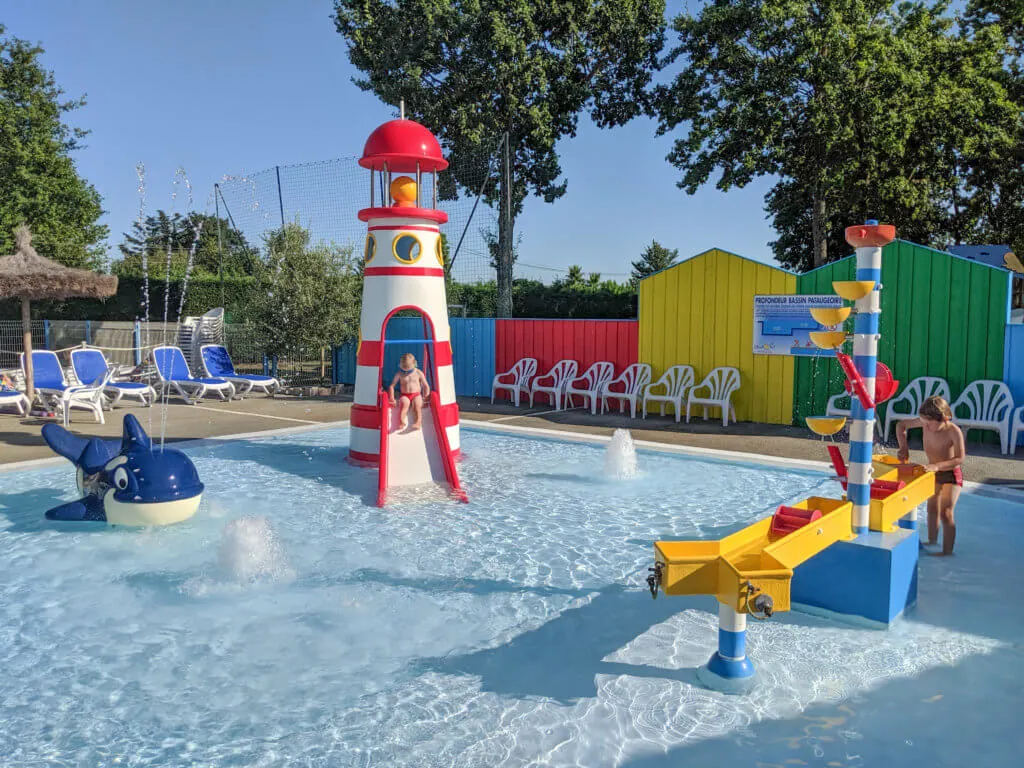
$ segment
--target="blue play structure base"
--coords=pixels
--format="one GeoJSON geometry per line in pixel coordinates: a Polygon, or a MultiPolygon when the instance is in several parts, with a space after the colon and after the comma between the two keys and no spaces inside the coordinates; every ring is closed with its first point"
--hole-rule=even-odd
{"type": "Polygon", "coordinates": [[[861,618],[884,625],[890,624],[917,601],[917,573],[919,545],[916,529],[900,527],[897,531],[891,533],[867,532],[848,542],[837,542],[795,569],[791,590],[791,602],[841,615],[861,618]]]}
{"type": "Polygon", "coordinates": [[[755,670],[749,659],[745,658],[740,660],[728,659],[715,652],[709,660],[707,664],[697,669],[696,675],[699,682],[707,688],[729,694],[740,694],[745,693],[752,689],[755,683],[755,670]]]}

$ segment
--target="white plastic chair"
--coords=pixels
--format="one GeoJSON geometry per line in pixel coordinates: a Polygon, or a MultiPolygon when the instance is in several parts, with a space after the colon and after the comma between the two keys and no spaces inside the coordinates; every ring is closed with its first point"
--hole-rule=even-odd
{"type": "Polygon", "coordinates": [[[675,419],[677,423],[681,420],[684,399],[689,389],[693,386],[695,375],[693,368],[688,365],[673,365],[667,369],[657,381],[645,387],[642,399],[643,406],[642,415],[646,420],[648,410],[647,406],[648,402],[660,403],[660,415],[664,416],[666,404],[670,404],[674,407],[675,419]],[[665,394],[658,394],[653,391],[665,387],[665,394]]]}
{"type": "MultiPolygon", "coordinates": [[[[827,402],[825,413],[826,416],[841,416],[850,419],[852,415],[852,404],[851,395],[845,391],[838,394],[831,396],[827,402]],[[846,405],[845,409],[841,404],[845,401],[846,405]]],[[[876,410],[876,417],[874,423],[875,432],[881,435],[883,426],[883,422],[879,417],[878,407],[876,410]]]]}
{"type": "Polygon", "coordinates": [[[739,369],[732,367],[719,367],[712,370],[701,383],[690,389],[687,400],[686,411],[686,421],[690,423],[690,410],[693,405],[703,405],[704,419],[708,420],[708,407],[719,407],[722,412],[722,425],[727,427],[730,414],[734,422],[737,420],[734,408],[731,402],[731,394],[741,386],[741,379],[739,369]],[[704,389],[708,390],[708,397],[703,397],[696,394],[704,389]]]}
{"type": "Polygon", "coordinates": [[[602,414],[608,409],[608,400],[618,400],[620,413],[624,412],[625,404],[629,402],[631,418],[635,418],[636,412],[637,399],[649,384],[652,375],[651,366],[644,363],[634,363],[629,366],[617,377],[604,385],[602,393],[602,414]],[[620,385],[624,388],[622,392],[611,390],[620,385]]]}
{"type": "Polygon", "coordinates": [[[1015,455],[1020,435],[1024,430],[1024,405],[1015,410],[1012,420],[1012,428],[1010,442],[1010,453],[1015,455]]]}
{"type": "Polygon", "coordinates": [[[529,394],[531,382],[537,371],[537,360],[533,358],[522,358],[508,371],[496,375],[492,381],[491,403],[494,403],[495,395],[498,390],[508,391],[516,406],[519,407],[521,394],[529,394]],[[502,381],[510,377],[511,381],[502,381]]]}
{"type": "Polygon", "coordinates": [[[18,410],[18,415],[23,416],[27,415],[30,405],[27,397],[23,392],[3,390],[0,393],[0,409],[12,405],[18,410]]]}
{"type": "Polygon", "coordinates": [[[1000,437],[1002,454],[1009,453],[1010,426],[1013,409],[1013,397],[1008,387],[1003,381],[991,380],[978,380],[970,383],[951,406],[954,422],[964,429],[979,429],[996,431],[1000,437]],[[959,408],[964,408],[968,411],[966,417],[960,417],[957,413],[959,408]]]}
{"type": "Polygon", "coordinates": [[[566,383],[577,376],[578,370],[578,363],[573,360],[561,360],[546,373],[533,379],[530,390],[530,406],[533,407],[535,394],[546,393],[549,397],[556,411],[561,409],[566,383]]]}
{"type": "MultiPolygon", "coordinates": [[[[87,385],[73,386],[68,384],[64,370],[55,352],[47,350],[34,350],[32,354],[34,388],[44,402],[49,402],[54,409],[62,411],[65,428],[70,424],[70,412],[73,407],[92,412],[100,424],[106,424],[103,412],[104,391],[113,373],[113,369],[108,369],[100,380],[87,385]]],[[[22,371],[25,367],[25,356],[22,352],[20,356],[22,371]]]]}
{"type": "Polygon", "coordinates": [[[943,378],[923,376],[915,378],[908,384],[900,395],[887,403],[884,425],[882,435],[884,440],[888,441],[891,427],[894,422],[917,418],[920,406],[928,397],[939,396],[949,402],[951,398],[949,385],[943,378]],[[909,410],[896,410],[896,406],[902,403],[908,404],[909,410]]]}
{"type": "Polygon", "coordinates": [[[606,361],[594,363],[585,371],[583,375],[567,382],[565,392],[569,407],[575,407],[575,396],[582,396],[584,408],[589,400],[591,405],[591,413],[596,415],[598,403],[603,386],[614,377],[614,364],[606,361]]]}

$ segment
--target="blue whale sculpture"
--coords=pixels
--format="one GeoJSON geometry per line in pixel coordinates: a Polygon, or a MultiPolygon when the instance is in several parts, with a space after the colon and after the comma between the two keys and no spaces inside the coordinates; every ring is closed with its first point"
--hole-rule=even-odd
{"type": "Polygon", "coordinates": [[[194,515],[200,503],[204,487],[191,460],[182,452],[171,449],[153,449],[150,439],[135,416],[128,414],[124,416],[122,440],[78,437],[56,423],[43,425],[42,437],[53,451],[71,461],[77,468],[77,486],[84,495],[81,499],[54,507],[46,512],[46,519],[68,521],[103,521],[113,524],[138,526],[165,525],[182,521],[194,515]]]}

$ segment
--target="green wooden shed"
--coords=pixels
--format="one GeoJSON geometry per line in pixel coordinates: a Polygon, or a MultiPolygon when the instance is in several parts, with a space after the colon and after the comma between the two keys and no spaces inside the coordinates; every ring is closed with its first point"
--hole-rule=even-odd
{"type": "MultiPolygon", "coordinates": [[[[969,382],[979,379],[1004,379],[1004,334],[1008,322],[1011,274],[1001,269],[898,239],[883,248],[879,360],[889,366],[902,386],[917,376],[938,376],[947,380],[954,400],[969,382]]],[[[843,391],[843,377],[835,358],[796,358],[794,385],[794,423],[802,425],[805,416],[824,414],[829,397],[843,391]]],[[[855,280],[855,259],[853,255],[797,276],[797,294],[832,294],[832,281],[855,280]]]]}

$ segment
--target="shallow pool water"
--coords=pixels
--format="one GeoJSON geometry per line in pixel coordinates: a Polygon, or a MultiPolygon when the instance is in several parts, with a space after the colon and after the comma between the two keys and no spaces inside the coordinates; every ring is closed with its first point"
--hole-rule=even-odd
{"type": "Polygon", "coordinates": [[[643,583],[655,538],[716,538],[807,494],[836,495],[840,488],[823,475],[640,451],[638,478],[606,480],[604,447],[464,430],[463,478],[472,502],[466,506],[428,494],[404,493],[386,510],[374,508],[375,473],[346,464],[348,432],[334,429],[188,448],[208,489],[197,517],[175,528],[136,530],[45,522],[44,510],[75,495],[71,465],[0,476],[0,765],[433,766],[917,765],[1006,765],[1014,763],[1024,669],[1024,614],[997,589],[1021,583],[1024,506],[969,493],[961,497],[957,557],[922,559],[919,607],[887,631],[868,630],[791,612],[750,626],[748,649],[759,675],[759,687],[748,696],[728,697],[697,686],[693,672],[716,647],[716,604],[708,598],[650,598],[643,583]]]}

